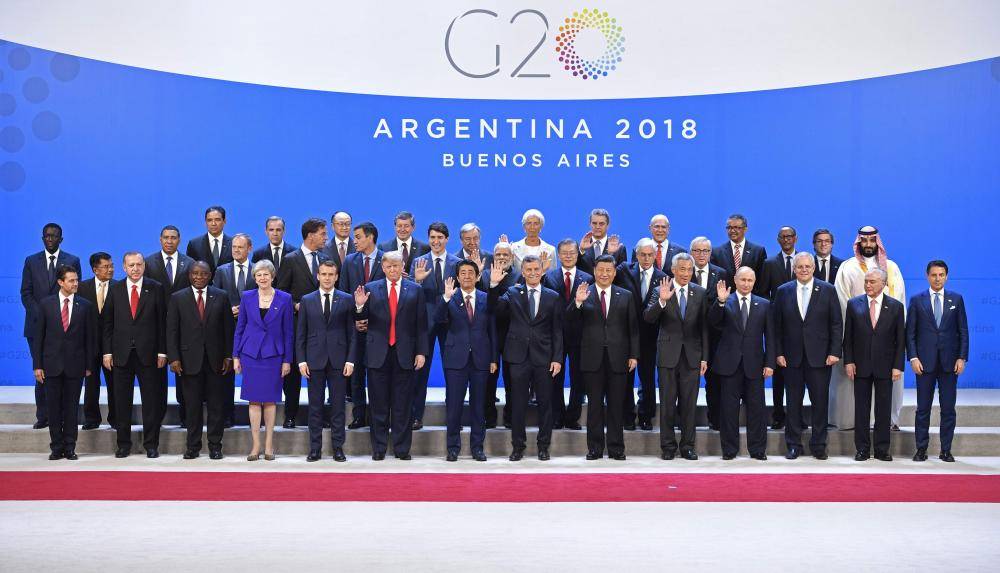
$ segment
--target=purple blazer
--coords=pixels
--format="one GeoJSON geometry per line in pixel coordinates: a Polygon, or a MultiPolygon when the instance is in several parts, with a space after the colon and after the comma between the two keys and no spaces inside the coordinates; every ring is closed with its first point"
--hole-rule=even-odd
{"type": "Polygon", "coordinates": [[[276,289],[270,309],[262,320],[260,315],[259,304],[259,291],[255,289],[242,292],[239,313],[234,338],[233,353],[236,358],[242,355],[257,358],[281,357],[282,362],[291,364],[293,360],[294,339],[293,316],[294,305],[290,294],[276,289]]]}

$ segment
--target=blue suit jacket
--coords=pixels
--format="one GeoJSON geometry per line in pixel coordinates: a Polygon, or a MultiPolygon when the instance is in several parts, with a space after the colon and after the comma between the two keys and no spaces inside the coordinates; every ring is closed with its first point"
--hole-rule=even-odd
{"type": "Polygon", "coordinates": [[[563,323],[566,304],[556,293],[540,284],[539,301],[535,316],[531,317],[528,296],[529,287],[524,284],[517,284],[502,291],[500,285],[490,291],[491,299],[496,298],[496,302],[493,306],[495,315],[499,319],[505,319],[508,323],[508,330],[503,343],[503,361],[516,364],[529,363],[534,366],[548,366],[553,362],[564,362],[563,323]]]}
{"type": "Polygon", "coordinates": [[[879,318],[874,329],[871,325],[867,296],[863,294],[849,300],[847,304],[844,333],[844,363],[856,365],[856,376],[864,378],[871,377],[882,379],[890,379],[892,369],[902,370],[904,365],[905,336],[904,308],[901,302],[883,294],[879,318]]]}
{"type": "Polygon", "coordinates": [[[226,263],[218,267],[213,278],[213,286],[214,286],[226,292],[230,306],[239,306],[243,292],[256,289],[256,284],[253,275],[253,264],[249,259],[244,263],[245,277],[244,291],[240,292],[237,287],[238,275],[238,270],[235,262],[226,263]]]}
{"type": "Polygon", "coordinates": [[[473,365],[478,370],[488,371],[491,363],[497,363],[497,339],[494,316],[487,300],[489,295],[479,290],[475,290],[475,303],[473,320],[470,324],[464,298],[464,294],[459,288],[449,301],[445,302],[442,296],[436,296],[435,323],[446,327],[448,334],[442,350],[442,358],[445,369],[460,369],[465,367],[471,354],[473,365]]]}
{"type": "Polygon", "coordinates": [[[358,286],[364,285],[370,282],[379,280],[385,278],[381,263],[383,251],[376,249],[373,253],[373,258],[370,270],[370,278],[365,281],[364,272],[364,255],[359,252],[352,253],[348,255],[339,275],[338,284],[339,289],[352,295],[358,286]]]}
{"type": "MultiPolygon", "coordinates": [[[[565,291],[565,277],[560,263],[556,260],[555,267],[544,274],[541,282],[542,286],[556,292],[565,309],[573,301],[576,290],[581,283],[594,284],[594,277],[590,274],[582,271],[578,266],[575,270],[575,275],[572,279],[571,290],[568,297],[565,291]]],[[[568,351],[569,347],[579,347],[581,343],[581,331],[567,322],[563,322],[564,330],[563,347],[568,351]]]]}
{"type": "Polygon", "coordinates": [[[277,288],[270,309],[262,320],[259,308],[259,289],[245,291],[241,297],[239,314],[234,337],[233,353],[236,358],[242,354],[258,358],[280,357],[283,363],[292,363],[294,346],[293,317],[293,305],[291,295],[277,288]]]}
{"type": "Polygon", "coordinates": [[[774,322],[775,337],[774,342],[776,356],[784,356],[789,367],[809,366],[816,368],[824,367],[827,356],[841,357],[842,353],[843,323],[839,299],[835,288],[830,284],[818,279],[814,279],[809,302],[804,321],[798,307],[798,280],[793,280],[778,287],[771,305],[774,322]]]}
{"type": "MultiPolygon", "coordinates": [[[[434,312],[437,306],[437,299],[444,293],[444,283],[434,272],[434,254],[429,252],[413,259],[412,269],[415,269],[419,260],[425,260],[425,266],[433,271],[419,284],[423,290],[429,325],[434,325],[434,312]]],[[[449,253],[444,253],[443,258],[443,272],[444,280],[450,277],[456,277],[456,266],[462,260],[449,253]]]]}
{"type": "MultiPolygon", "coordinates": [[[[38,304],[43,298],[58,293],[58,285],[55,279],[49,280],[48,267],[48,253],[44,250],[25,258],[22,274],[22,279],[20,291],[22,304],[25,310],[25,319],[23,327],[23,336],[30,339],[34,334],[35,321],[38,314],[38,304]]],[[[82,281],[80,261],[77,257],[64,251],[60,251],[56,261],[56,268],[62,265],[68,265],[75,269],[82,281]]]]}
{"type": "Polygon", "coordinates": [[[722,331],[711,367],[712,371],[723,376],[731,376],[736,374],[742,360],[744,376],[751,379],[763,378],[764,367],[774,368],[775,364],[773,323],[770,317],[769,301],[761,296],[751,295],[749,302],[749,314],[746,327],[742,326],[738,293],[732,293],[723,307],[716,302],[708,311],[709,322],[722,331]]]}
{"type": "Polygon", "coordinates": [[[341,370],[345,362],[355,363],[357,354],[355,339],[354,302],[353,297],[342,291],[334,290],[331,296],[331,309],[329,322],[324,317],[323,308],[324,302],[322,293],[318,290],[303,297],[300,302],[297,325],[296,340],[296,355],[299,362],[306,362],[311,370],[321,370],[329,364],[336,369],[341,370]]]}
{"type": "MultiPolygon", "coordinates": [[[[397,311],[395,326],[397,359],[401,369],[414,370],[414,359],[416,355],[428,356],[428,318],[423,290],[414,282],[402,278],[398,286],[397,311]]],[[[369,368],[380,368],[384,365],[389,348],[390,315],[388,286],[385,279],[369,282],[365,287],[370,294],[369,300],[361,310],[355,312],[355,320],[368,320],[368,328],[365,339],[366,343],[365,366],[369,368]]]]}
{"type": "Polygon", "coordinates": [[[969,337],[966,310],[962,296],[956,292],[945,289],[943,293],[941,327],[935,324],[930,293],[927,289],[911,297],[906,322],[907,353],[909,358],[919,358],[924,369],[929,372],[934,372],[938,367],[943,371],[952,371],[956,360],[960,358],[967,361],[969,352],[969,337]]]}
{"type": "Polygon", "coordinates": [[[63,331],[61,309],[58,294],[44,298],[39,305],[39,314],[32,340],[33,346],[33,369],[44,369],[46,377],[64,375],[70,378],[82,378],[93,363],[98,351],[96,306],[78,295],[73,297],[72,310],[68,329],[63,331]]]}

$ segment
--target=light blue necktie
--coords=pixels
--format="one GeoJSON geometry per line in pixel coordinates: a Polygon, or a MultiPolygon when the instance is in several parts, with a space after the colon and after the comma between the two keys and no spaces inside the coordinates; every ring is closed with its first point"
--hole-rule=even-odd
{"type": "Polygon", "coordinates": [[[680,314],[682,319],[685,317],[687,301],[685,294],[686,290],[687,289],[681,288],[679,294],[679,302],[680,314]]]}
{"type": "Polygon", "coordinates": [[[804,321],[808,309],[810,298],[810,292],[807,285],[801,285],[800,308],[800,312],[804,321]]]}
{"type": "Polygon", "coordinates": [[[934,293],[933,310],[936,326],[940,328],[943,313],[943,309],[942,304],[941,297],[940,293],[934,293]]]}
{"type": "Polygon", "coordinates": [[[648,290],[648,286],[646,282],[646,277],[648,270],[643,270],[640,275],[641,293],[641,297],[644,302],[647,298],[648,290]]]}
{"type": "Polygon", "coordinates": [[[244,267],[244,265],[238,264],[239,272],[237,280],[237,290],[242,293],[245,290],[246,278],[244,267]]]}

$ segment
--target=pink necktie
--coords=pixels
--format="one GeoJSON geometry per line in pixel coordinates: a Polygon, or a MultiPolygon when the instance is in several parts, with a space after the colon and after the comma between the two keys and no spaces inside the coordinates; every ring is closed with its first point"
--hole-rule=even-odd
{"type": "Polygon", "coordinates": [[[470,323],[472,323],[474,319],[474,310],[471,301],[471,295],[465,295],[465,301],[468,318],[470,323]]]}
{"type": "Polygon", "coordinates": [[[63,304],[61,315],[62,325],[64,332],[68,331],[69,323],[69,299],[65,297],[63,304]]]}
{"type": "Polygon", "coordinates": [[[872,328],[874,329],[876,325],[877,320],[876,319],[876,300],[872,299],[870,302],[870,317],[872,328]]]}

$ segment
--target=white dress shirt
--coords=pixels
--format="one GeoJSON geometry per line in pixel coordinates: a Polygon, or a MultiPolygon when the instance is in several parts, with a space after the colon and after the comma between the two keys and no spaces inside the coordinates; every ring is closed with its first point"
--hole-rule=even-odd
{"type": "Polygon", "coordinates": [[[802,283],[796,279],[795,281],[796,287],[796,298],[800,316],[804,319],[810,302],[813,289],[813,285],[814,281],[811,277],[808,282],[802,283]],[[805,289],[803,294],[803,288],[805,289]]]}
{"type": "Polygon", "coordinates": [[[830,255],[824,256],[815,255],[816,259],[817,270],[825,270],[825,274],[820,278],[826,282],[830,282],[829,278],[831,269],[831,264],[830,255]]]}
{"type": "Polygon", "coordinates": [[[710,269],[707,263],[704,267],[698,267],[695,265],[693,270],[692,279],[698,283],[700,287],[701,286],[706,289],[708,288],[708,282],[710,273],[710,269]],[[698,281],[698,272],[701,271],[701,281],[698,281]]]}

